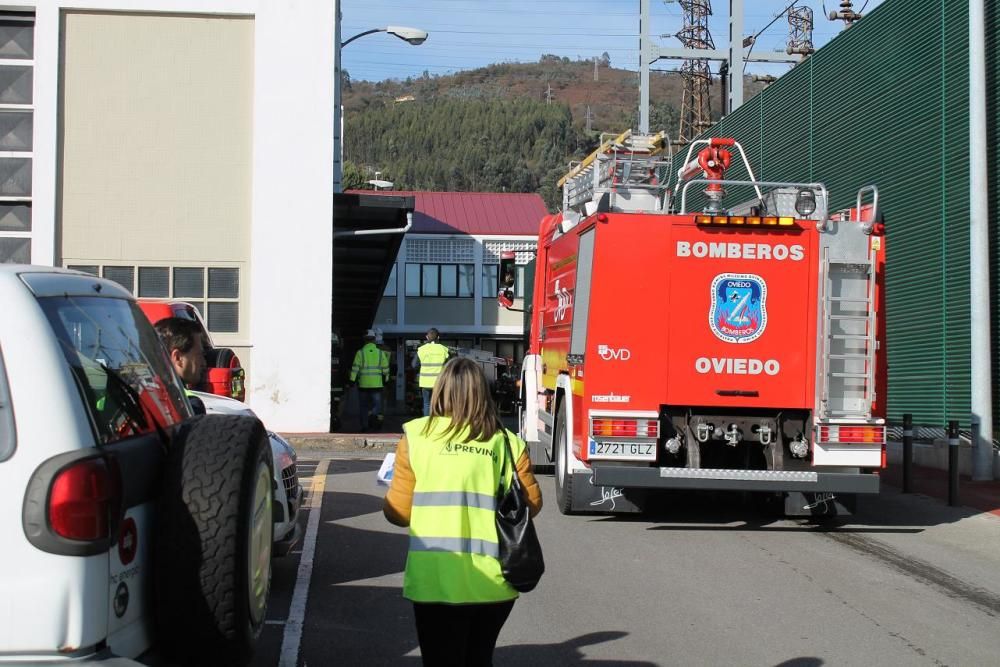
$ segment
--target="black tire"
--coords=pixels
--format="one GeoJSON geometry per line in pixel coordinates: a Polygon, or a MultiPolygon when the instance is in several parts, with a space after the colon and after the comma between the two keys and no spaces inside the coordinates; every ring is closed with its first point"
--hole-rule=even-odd
{"type": "Polygon", "coordinates": [[[565,515],[572,514],[572,485],[573,477],[569,470],[567,449],[569,444],[566,440],[566,414],[564,402],[560,402],[557,411],[553,436],[553,447],[555,459],[555,481],[557,505],[560,512],[565,515]]]}
{"type": "Polygon", "coordinates": [[[257,418],[244,416],[208,415],[191,419],[180,430],[167,455],[159,504],[154,563],[154,589],[156,612],[156,642],[165,653],[186,665],[246,665],[250,660],[265,619],[270,583],[270,561],[273,536],[273,459],[265,429],[257,418]]]}
{"type": "MultiPolygon", "coordinates": [[[[207,365],[211,368],[229,368],[234,367],[232,362],[237,361],[235,352],[228,348],[213,348],[207,351],[206,356],[207,365]]],[[[240,366],[237,362],[236,366],[240,366]]]]}

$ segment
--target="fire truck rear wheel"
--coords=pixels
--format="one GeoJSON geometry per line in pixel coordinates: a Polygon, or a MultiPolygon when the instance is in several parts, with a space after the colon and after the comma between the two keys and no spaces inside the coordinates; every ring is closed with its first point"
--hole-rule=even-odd
{"type": "Polygon", "coordinates": [[[572,474],[569,468],[568,457],[568,444],[566,424],[566,411],[564,403],[560,403],[557,412],[553,437],[553,445],[555,461],[555,480],[557,504],[560,512],[567,515],[572,513],[572,474]]]}

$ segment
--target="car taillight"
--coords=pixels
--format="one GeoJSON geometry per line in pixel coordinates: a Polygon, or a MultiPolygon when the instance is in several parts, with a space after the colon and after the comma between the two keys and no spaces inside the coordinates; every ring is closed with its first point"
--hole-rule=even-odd
{"type": "Polygon", "coordinates": [[[82,541],[94,541],[109,538],[117,520],[121,502],[120,481],[117,473],[104,459],[94,458],[75,463],[58,473],[52,483],[48,501],[48,519],[50,527],[55,534],[66,539],[82,541]]]}
{"type": "Polygon", "coordinates": [[[231,385],[231,392],[230,396],[235,399],[242,401],[245,397],[245,371],[241,368],[238,367],[233,369],[231,385]]]}
{"type": "Polygon", "coordinates": [[[818,442],[823,443],[868,444],[885,444],[885,427],[881,425],[842,425],[819,425],[818,430],[818,442]]]}
{"type": "Polygon", "coordinates": [[[658,420],[632,419],[592,418],[592,435],[602,437],[658,437],[658,420]]]}

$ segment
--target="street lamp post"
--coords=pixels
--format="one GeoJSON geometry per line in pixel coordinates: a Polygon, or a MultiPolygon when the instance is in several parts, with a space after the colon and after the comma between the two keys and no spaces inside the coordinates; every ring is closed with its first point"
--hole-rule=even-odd
{"type": "Polygon", "coordinates": [[[341,41],[341,17],[338,5],[334,41],[335,52],[334,91],[334,150],[333,161],[334,181],[333,185],[334,193],[339,193],[343,192],[342,176],[343,172],[343,109],[341,93],[341,80],[342,76],[341,55],[342,48],[362,36],[379,32],[385,32],[401,39],[412,45],[420,45],[429,37],[427,32],[416,28],[401,26],[389,26],[367,30],[352,36],[346,40],[341,41]]]}

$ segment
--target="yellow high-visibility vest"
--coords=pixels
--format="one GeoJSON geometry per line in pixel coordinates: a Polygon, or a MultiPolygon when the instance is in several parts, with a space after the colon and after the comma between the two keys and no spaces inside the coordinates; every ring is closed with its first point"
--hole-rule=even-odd
{"type": "MultiPolygon", "coordinates": [[[[489,442],[466,441],[467,429],[445,440],[440,434],[451,424],[448,417],[434,417],[433,431],[425,437],[422,432],[430,416],[408,422],[404,425],[415,482],[409,530],[409,548],[404,576],[403,597],[416,602],[463,603],[491,603],[515,599],[518,594],[503,577],[498,559],[499,550],[495,522],[495,511],[505,447],[502,433],[497,432],[489,442]]],[[[507,431],[514,459],[506,468],[503,488],[508,488],[517,462],[526,446],[516,435],[507,431]]]]}
{"type": "Polygon", "coordinates": [[[433,388],[441,372],[444,365],[448,358],[448,348],[436,342],[428,342],[418,348],[417,353],[420,364],[418,383],[419,387],[428,389],[433,388]]]}
{"type": "Polygon", "coordinates": [[[381,350],[373,343],[367,343],[355,354],[350,376],[351,381],[357,381],[359,387],[368,389],[383,388],[385,379],[388,375],[388,359],[384,357],[381,350]]]}

